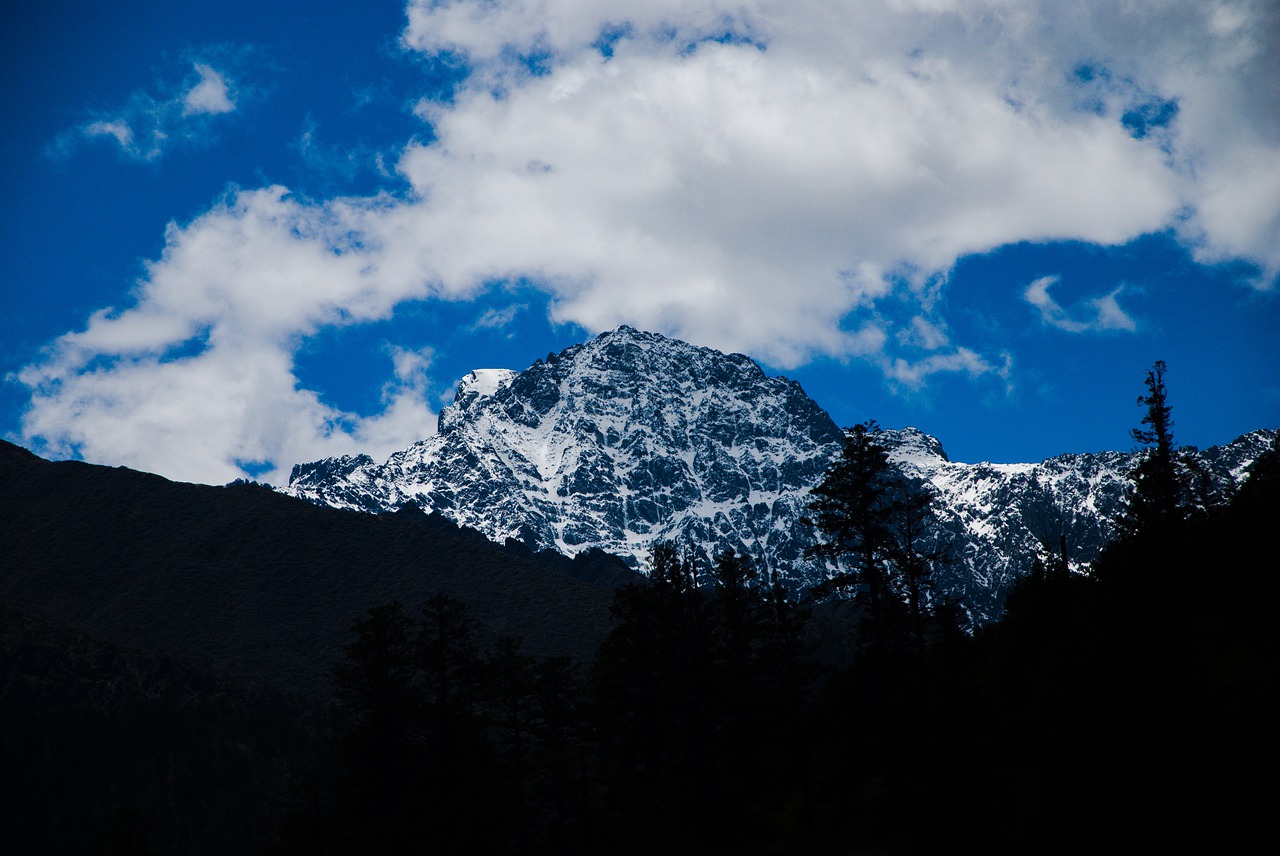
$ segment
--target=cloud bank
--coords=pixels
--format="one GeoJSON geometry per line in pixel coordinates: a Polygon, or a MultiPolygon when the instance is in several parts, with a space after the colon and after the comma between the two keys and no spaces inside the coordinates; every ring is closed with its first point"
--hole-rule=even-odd
{"type": "MultiPolygon", "coordinates": [[[[412,0],[401,42],[406,51],[462,58],[470,73],[448,102],[422,100],[416,110],[432,133],[404,145],[397,168],[412,190],[399,196],[303,202],[281,188],[238,192],[186,226],[176,226],[127,307],[96,314],[85,331],[66,334],[20,376],[34,391],[23,434],[49,445],[197,480],[221,481],[255,460],[281,467],[329,451],[352,451],[375,435],[401,447],[427,432],[425,405],[409,403],[419,380],[393,380],[387,414],[366,419],[335,412],[298,384],[290,361],[300,342],[320,328],[389,317],[404,299],[470,299],[495,283],[519,279],[547,292],[554,319],[596,331],[627,323],[791,367],[820,355],[872,361],[892,383],[916,388],[938,373],[1009,376],[1009,354],[982,354],[952,337],[945,319],[945,278],[958,259],[1017,242],[1071,240],[1115,246],[1152,232],[1172,230],[1204,264],[1240,259],[1257,267],[1256,288],[1274,289],[1280,265],[1280,9],[1264,0],[1170,0],[1166,2],[947,0],[689,2],[658,0],[628,7],[590,0],[412,0]],[[205,438],[199,463],[164,453],[190,431],[205,438]],[[906,326],[890,321],[889,305],[909,307],[906,326]]],[[[1114,290],[1073,315],[1052,300],[1049,271],[1023,293],[1049,324],[1071,331],[1132,329],[1114,290]]],[[[181,97],[182,106],[213,114],[235,102],[211,71],[181,97]]],[[[148,151],[131,121],[105,119],[96,132],[129,150],[148,151]]]]}
{"type": "Polygon", "coordinates": [[[382,391],[383,412],[365,418],[325,405],[316,392],[299,388],[293,358],[304,338],[325,326],[357,323],[387,316],[394,305],[418,289],[394,290],[391,271],[367,267],[377,248],[362,247],[358,222],[380,211],[378,200],[313,207],[288,198],[282,187],[234,193],[190,224],[169,226],[164,254],[151,264],[133,292],[131,307],[96,312],[84,330],[64,335],[51,344],[41,360],[21,370],[16,378],[33,390],[33,401],[24,418],[23,434],[49,453],[128,465],[185,480],[222,483],[250,473],[276,483],[286,480],[292,463],[359,450],[382,456],[405,446],[404,437],[422,437],[434,429],[435,415],[427,406],[429,354],[389,348],[393,375],[382,391]]]}

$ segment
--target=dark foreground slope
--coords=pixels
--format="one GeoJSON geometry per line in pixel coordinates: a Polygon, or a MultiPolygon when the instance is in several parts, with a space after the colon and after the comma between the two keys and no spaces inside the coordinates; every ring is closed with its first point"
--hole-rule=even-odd
{"type": "Polygon", "coordinates": [[[480,535],[413,510],[378,516],[320,508],[253,484],[213,487],[175,483],[153,475],[74,462],[47,462],[12,444],[0,442],[0,603],[40,619],[127,648],[165,653],[243,680],[317,696],[328,693],[330,665],[340,657],[350,623],[369,606],[399,599],[409,608],[442,591],[466,603],[483,636],[520,635],[529,653],[589,658],[607,629],[610,592],[629,572],[599,554],[574,561],[496,546],[480,535]]]}
{"type": "MultiPolygon", "coordinates": [[[[359,746],[333,769],[332,799],[296,816],[287,853],[338,853],[481,852],[488,854],[926,854],[1258,853],[1278,851],[1274,688],[1280,684],[1280,632],[1274,618],[1279,586],[1269,534],[1280,506],[1280,452],[1264,455],[1232,503],[1110,545],[1088,577],[1047,568],[1014,589],[1004,618],[969,637],[940,628],[923,650],[905,639],[905,626],[887,609],[851,664],[822,665],[805,656],[804,614],[717,564],[718,588],[694,588],[670,556],[647,583],[622,590],[615,602],[617,621],[582,685],[561,684],[556,705],[536,709],[513,668],[502,675],[499,716],[468,745],[431,688],[363,696],[364,720],[336,748],[359,746]]],[[[829,608],[814,606],[811,624],[829,608]]]]}
{"type": "MultiPolygon", "coordinates": [[[[1088,577],[1049,569],[1016,587],[1003,619],[971,636],[940,632],[927,650],[895,643],[888,632],[844,666],[806,655],[804,611],[726,571],[717,589],[689,587],[687,570],[623,588],[614,598],[615,621],[588,670],[458,643],[429,647],[420,664],[481,662],[479,670],[395,667],[415,632],[394,636],[395,622],[370,621],[346,634],[349,610],[336,622],[339,641],[358,637],[341,660],[348,690],[330,728],[308,726],[307,706],[267,693],[245,693],[204,670],[90,641],[0,609],[0,838],[12,852],[252,852],[269,843],[273,853],[700,854],[848,853],[853,854],[1180,852],[1247,853],[1277,851],[1275,688],[1280,682],[1279,590],[1270,535],[1280,506],[1280,451],[1270,450],[1229,504],[1109,546],[1088,577]]],[[[328,521],[335,530],[353,521],[393,543],[418,544],[431,518],[333,515],[251,489],[195,489],[133,474],[43,462],[10,447],[0,492],[33,491],[20,483],[70,474],[82,517],[66,529],[99,559],[78,559],[80,576],[104,592],[103,574],[139,590],[165,570],[123,535],[140,519],[188,529],[145,538],[192,563],[222,549],[249,563],[239,539],[274,558],[247,571],[223,570],[239,588],[201,584],[210,604],[238,591],[238,605],[284,585],[266,572],[311,562],[310,587],[325,592],[357,579],[372,601],[384,597],[372,582],[406,546],[353,545],[290,519],[328,521]],[[265,532],[309,531],[316,544],[279,546],[234,512],[244,491],[251,507],[286,509],[265,532]],[[94,478],[112,511],[94,511],[94,478]],[[226,543],[203,530],[217,519],[226,543]],[[340,550],[372,554],[368,567],[340,550]],[[159,491],[161,507],[138,499],[159,491]]],[[[504,570],[459,574],[483,585],[529,579],[521,610],[504,617],[480,586],[453,590],[495,634],[550,607],[568,616],[569,592],[590,584],[525,557],[503,554],[504,570]],[[534,590],[555,580],[558,600],[534,590]]],[[[101,621],[62,564],[25,608],[101,621]]],[[[48,518],[4,500],[5,591],[36,573],[11,571],[14,543],[37,539],[48,518]]],[[[203,640],[205,653],[250,672],[229,644],[189,609],[148,638],[203,640]]],[[[110,628],[117,636],[140,636],[117,614],[110,628]]],[[[285,634],[235,627],[269,641],[285,634]]],[[[464,545],[474,535],[441,529],[464,545]]]]}
{"type": "Polygon", "coordinates": [[[805,851],[942,853],[960,850],[961,841],[990,853],[1063,853],[1137,852],[1242,853],[1275,852],[1280,840],[1273,811],[1280,793],[1275,771],[1280,752],[1273,695],[1280,682],[1280,628],[1275,612],[1280,590],[1271,535],[1280,509],[1280,454],[1273,445],[1230,504],[1191,521],[1109,544],[1091,575],[1030,577],[1011,593],[1004,618],[953,649],[936,651],[917,662],[862,663],[835,682],[808,733],[830,737],[812,747],[817,773],[805,851]]]}
{"type": "Polygon", "coordinates": [[[163,656],[122,649],[0,607],[0,838],[7,854],[145,853],[196,856],[259,852],[275,833],[281,808],[324,760],[324,731],[321,707],[268,690],[245,690],[202,669],[189,667],[163,656]]]}

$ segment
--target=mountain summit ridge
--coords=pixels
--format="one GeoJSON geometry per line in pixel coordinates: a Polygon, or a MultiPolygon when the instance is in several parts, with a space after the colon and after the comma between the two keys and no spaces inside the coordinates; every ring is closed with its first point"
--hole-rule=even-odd
{"type": "Polygon", "coordinates": [[[842,439],[840,429],[794,380],[768,377],[754,361],[623,327],[536,362],[522,373],[491,369],[470,372],[461,382],[453,403],[440,411],[438,432],[379,464],[357,455],[296,466],[286,492],[324,504],[379,512],[410,501],[482,531],[498,541],[513,537],[534,548],[573,553],[596,546],[640,566],[655,541],[691,537],[706,543],[733,546],[760,558],[771,571],[800,558],[808,540],[786,524],[802,514],[807,488],[818,481],[842,439]]]}
{"type": "MultiPolygon", "coordinates": [[[[441,409],[437,433],[378,463],[363,454],[297,465],[284,492],[326,505],[380,513],[410,503],[480,531],[498,543],[513,538],[534,549],[552,549],[569,555],[598,548],[643,568],[655,541],[685,542],[706,556],[728,546],[750,556],[764,573],[795,589],[812,584],[835,570],[824,561],[805,557],[817,534],[799,521],[808,513],[809,493],[841,450],[844,433],[796,381],[767,375],[753,360],[623,326],[536,362],[526,370],[477,369],[461,380],[453,403],[441,409]]],[[[898,470],[933,487],[943,539],[955,547],[955,561],[935,573],[940,592],[964,603],[976,623],[997,618],[1006,590],[1046,551],[1055,551],[1065,535],[1071,563],[1079,568],[1093,559],[1110,534],[1111,521],[1123,506],[1136,453],[1110,452],[1058,456],[1036,464],[952,463],[937,439],[915,428],[883,429],[879,435],[898,470]]],[[[1216,484],[1229,491],[1275,432],[1263,431],[1200,454],[1216,484]]]]}

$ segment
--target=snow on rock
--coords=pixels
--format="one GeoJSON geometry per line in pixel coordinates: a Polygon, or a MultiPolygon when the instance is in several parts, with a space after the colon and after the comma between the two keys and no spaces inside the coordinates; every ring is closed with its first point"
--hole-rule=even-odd
{"type": "MultiPolygon", "coordinates": [[[[439,432],[378,464],[367,456],[337,458],[296,466],[286,492],[321,504],[374,512],[392,510],[410,502],[502,541],[511,538],[571,555],[595,547],[618,555],[642,569],[656,541],[678,539],[708,556],[727,546],[749,554],[763,572],[796,589],[828,576],[831,569],[804,556],[816,533],[802,522],[814,486],[842,448],[843,432],[794,380],[768,376],[747,356],[725,354],[622,326],[519,371],[479,369],[462,378],[454,402],[440,411],[439,432]]],[[[1038,464],[968,464],[949,461],[938,440],[913,427],[880,432],[893,463],[907,476],[928,482],[938,496],[935,507],[954,561],[935,572],[940,593],[962,601],[976,623],[997,618],[1009,585],[1029,570],[1036,555],[1058,550],[1064,536],[1073,567],[1082,568],[1095,558],[1127,496],[1134,454],[1113,452],[1055,457],[1038,464]]],[[[1215,481],[1231,489],[1276,432],[1257,432],[1202,455],[1215,481]]]]}

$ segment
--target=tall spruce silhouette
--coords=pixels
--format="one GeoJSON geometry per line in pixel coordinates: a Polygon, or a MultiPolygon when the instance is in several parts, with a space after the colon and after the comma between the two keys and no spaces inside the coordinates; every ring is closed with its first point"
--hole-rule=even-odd
{"type": "Polygon", "coordinates": [[[946,557],[945,545],[939,543],[939,525],[932,508],[935,496],[927,484],[907,477],[890,464],[887,447],[879,441],[877,424],[872,420],[847,429],[845,446],[812,493],[815,498],[808,507],[815,515],[804,520],[822,531],[824,539],[807,553],[842,562],[849,570],[839,572],[812,590],[819,597],[850,590],[865,595],[868,611],[861,628],[871,649],[883,652],[911,641],[917,653],[923,652],[931,616],[930,590],[934,565],[946,557]]]}
{"type": "Polygon", "coordinates": [[[393,853],[407,846],[415,837],[411,811],[417,797],[417,781],[422,762],[418,723],[421,700],[416,678],[412,620],[397,601],[370,608],[349,627],[354,638],[344,647],[345,658],[332,669],[338,707],[339,770],[334,815],[324,820],[337,852],[393,853]]]}
{"type": "Polygon", "coordinates": [[[846,431],[846,441],[840,455],[829,467],[821,483],[812,490],[813,500],[808,507],[815,515],[804,520],[818,528],[826,538],[808,550],[808,554],[844,562],[851,570],[840,572],[815,588],[815,594],[822,596],[842,591],[865,592],[869,610],[868,619],[871,647],[883,647],[886,642],[887,618],[891,608],[892,592],[886,563],[890,545],[891,483],[892,473],[886,448],[877,440],[878,425],[872,420],[854,426],[846,431]]]}
{"type": "Polygon", "coordinates": [[[946,549],[937,540],[938,524],[932,508],[935,495],[927,484],[913,479],[900,478],[894,487],[889,512],[891,538],[888,551],[906,595],[911,621],[911,632],[916,652],[921,655],[925,649],[934,564],[946,558],[946,549]]]}
{"type": "Polygon", "coordinates": [[[1158,359],[1145,377],[1146,394],[1138,397],[1137,403],[1145,409],[1140,426],[1131,430],[1132,439],[1146,447],[1142,458],[1129,476],[1135,485],[1128,506],[1117,522],[1119,536],[1130,541],[1141,532],[1148,531],[1171,535],[1187,515],[1190,480],[1180,461],[1172,430],[1174,424],[1165,381],[1166,363],[1158,359]]]}

